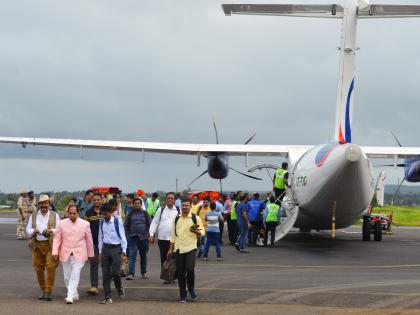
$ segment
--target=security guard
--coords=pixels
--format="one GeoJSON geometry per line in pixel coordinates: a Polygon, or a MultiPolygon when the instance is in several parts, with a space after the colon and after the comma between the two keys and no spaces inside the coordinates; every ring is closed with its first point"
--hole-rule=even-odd
{"type": "Polygon", "coordinates": [[[276,229],[277,225],[279,225],[281,216],[281,210],[280,206],[275,203],[275,198],[274,196],[270,196],[269,202],[268,202],[264,211],[263,217],[263,221],[265,229],[264,242],[264,246],[267,246],[268,236],[268,232],[271,232],[271,246],[274,246],[276,229]]]}
{"type": "Polygon", "coordinates": [[[155,215],[157,210],[160,206],[160,202],[158,198],[158,195],[155,191],[152,195],[152,198],[147,198],[146,203],[147,203],[146,208],[147,213],[153,218],[155,215]]]}
{"type": "Polygon", "coordinates": [[[25,234],[25,224],[27,221],[28,211],[29,201],[27,191],[23,190],[20,192],[20,196],[17,203],[17,213],[18,217],[17,232],[17,239],[20,240],[24,240],[26,239],[25,234]]]}
{"type": "Polygon", "coordinates": [[[284,162],[282,164],[282,168],[277,170],[276,169],[275,175],[273,179],[273,190],[275,194],[276,198],[282,200],[284,196],[286,187],[290,187],[288,183],[288,163],[284,162]]]}

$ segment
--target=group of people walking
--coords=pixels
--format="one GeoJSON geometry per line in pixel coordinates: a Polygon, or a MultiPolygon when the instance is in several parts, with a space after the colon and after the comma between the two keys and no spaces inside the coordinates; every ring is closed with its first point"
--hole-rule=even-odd
{"type": "MultiPolygon", "coordinates": [[[[57,265],[61,262],[67,291],[65,302],[70,304],[79,299],[78,288],[81,271],[86,262],[90,262],[90,287],[87,292],[90,295],[99,295],[99,265],[101,265],[104,297],[101,304],[112,304],[111,283],[112,279],[120,299],[125,299],[125,293],[121,278],[121,266],[128,263],[128,273],[125,280],[135,280],[137,254],[140,256],[140,273],[142,279],[148,279],[147,270],[147,263],[149,244],[157,243],[159,248],[161,267],[168,258],[174,258],[176,266],[175,275],[170,279],[165,279],[164,284],[171,284],[178,280],[181,303],[185,303],[189,294],[190,301],[195,301],[200,298],[195,289],[195,265],[197,256],[207,262],[211,246],[215,247],[217,261],[222,262],[222,237],[225,221],[227,221],[229,241],[240,253],[248,253],[247,246],[256,246],[259,233],[265,229],[263,245],[268,246],[268,232],[271,232],[271,245],[274,244],[276,227],[281,221],[281,209],[275,196],[270,194],[267,201],[261,201],[257,192],[250,197],[244,192],[232,192],[228,198],[221,195],[211,201],[208,196],[200,200],[196,194],[190,199],[181,197],[172,192],[166,193],[165,204],[161,205],[156,192],[145,201],[140,196],[133,194],[126,195],[126,207],[122,207],[121,196],[116,195],[106,200],[99,194],[88,189],[83,200],[73,200],[68,206],[62,220],[51,207],[51,198],[47,195],[40,195],[37,211],[36,203],[29,203],[27,193],[22,191],[18,214],[22,213],[22,222],[27,221],[26,232],[32,254],[32,261],[41,291],[39,299],[51,301],[57,265]]],[[[19,221],[18,230],[18,238],[25,238],[19,221]]]]}

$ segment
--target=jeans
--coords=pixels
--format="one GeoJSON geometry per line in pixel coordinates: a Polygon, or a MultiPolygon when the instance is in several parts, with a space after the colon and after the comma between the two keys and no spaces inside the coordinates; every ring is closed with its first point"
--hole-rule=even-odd
{"type": "Polygon", "coordinates": [[[186,298],[187,294],[186,286],[188,288],[188,292],[194,292],[195,272],[194,272],[196,257],[196,249],[186,253],[179,253],[179,251],[176,252],[175,257],[176,267],[178,275],[178,283],[181,297],[186,298]]]}
{"type": "Polygon", "coordinates": [[[137,251],[138,251],[140,256],[140,260],[141,274],[146,274],[147,270],[147,256],[149,248],[148,241],[147,239],[143,240],[142,240],[137,236],[133,236],[135,237],[130,237],[129,258],[129,274],[135,275],[135,268],[137,255],[137,251]]]}
{"type": "Polygon", "coordinates": [[[203,235],[200,239],[199,253],[203,253],[206,242],[206,234],[204,237],[203,235]]]}
{"type": "Polygon", "coordinates": [[[97,288],[99,280],[98,281],[99,263],[99,251],[97,243],[95,246],[94,244],[94,257],[91,258],[90,263],[90,277],[91,287],[93,287],[97,288]]]}
{"type": "Polygon", "coordinates": [[[122,287],[120,271],[121,257],[121,246],[108,247],[104,244],[102,252],[102,262],[103,282],[104,294],[105,298],[111,298],[111,280],[113,277],[115,287],[119,293],[122,291],[122,287]]]}
{"type": "Polygon", "coordinates": [[[245,249],[246,243],[247,242],[248,228],[247,224],[238,224],[239,235],[237,240],[237,244],[239,244],[240,249],[245,249]]]}
{"type": "Polygon", "coordinates": [[[215,245],[216,249],[216,253],[218,258],[221,257],[220,237],[220,232],[206,232],[206,236],[207,240],[205,246],[204,253],[204,257],[207,257],[208,255],[209,249],[211,245],[215,245]]]}

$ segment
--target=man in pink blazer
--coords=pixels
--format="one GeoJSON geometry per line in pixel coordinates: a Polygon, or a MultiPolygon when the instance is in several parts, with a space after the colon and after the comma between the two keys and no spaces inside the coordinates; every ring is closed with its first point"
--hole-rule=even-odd
{"type": "Polygon", "coordinates": [[[59,259],[62,264],[64,276],[64,281],[68,291],[65,301],[68,304],[73,304],[74,300],[79,300],[77,289],[79,282],[81,270],[88,258],[94,256],[94,251],[92,237],[89,222],[79,218],[79,210],[74,204],[68,207],[68,218],[61,221],[59,227],[54,237],[53,244],[52,255],[55,260],[59,259]]]}

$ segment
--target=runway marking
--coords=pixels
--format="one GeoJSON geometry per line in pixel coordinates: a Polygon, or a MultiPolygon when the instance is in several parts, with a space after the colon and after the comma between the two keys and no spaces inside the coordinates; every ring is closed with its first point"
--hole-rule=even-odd
{"type": "MultiPolygon", "coordinates": [[[[283,265],[261,264],[250,264],[216,263],[207,263],[203,264],[199,264],[200,268],[204,268],[207,266],[213,266],[222,267],[220,266],[229,267],[240,267],[247,268],[251,267],[264,268],[270,268],[293,269],[348,269],[378,269],[407,268],[413,268],[420,267],[420,264],[391,265],[341,265],[308,265],[304,266],[288,265],[283,265]]],[[[30,261],[31,259],[30,257],[27,259],[14,260],[8,259],[0,259],[0,262],[17,262],[30,261]]],[[[150,265],[160,265],[160,263],[150,263],[150,265]]]]}

